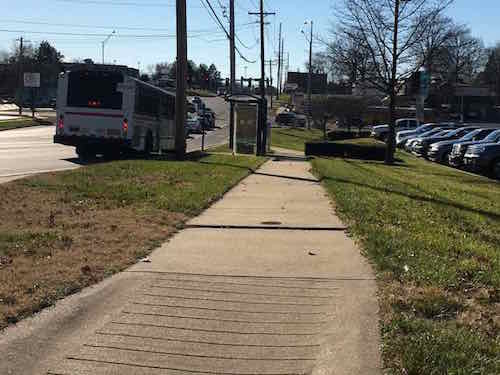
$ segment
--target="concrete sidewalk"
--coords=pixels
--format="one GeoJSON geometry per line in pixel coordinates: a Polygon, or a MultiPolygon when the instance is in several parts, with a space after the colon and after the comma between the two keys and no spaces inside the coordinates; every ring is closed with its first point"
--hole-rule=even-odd
{"type": "Polygon", "coordinates": [[[224,198],[188,224],[188,227],[151,255],[151,263],[140,263],[100,285],[64,301],[53,309],[8,330],[0,342],[0,351],[8,361],[0,364],[0,373],[81,374],[277,374],[381,374],[376,289],[373,273],[355,245],[344,233],[344,226],[335,215],[325,191],[308,171],[309,162],[277,158],[270,161],[228,193],[224,198]]]}

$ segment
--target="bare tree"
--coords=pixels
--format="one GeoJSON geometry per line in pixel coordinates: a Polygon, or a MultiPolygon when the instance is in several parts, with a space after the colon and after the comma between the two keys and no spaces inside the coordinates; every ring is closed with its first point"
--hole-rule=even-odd
{"type": "Polygon", "coordinates": [[[389,108],[390,118],[390,127],[386,159],[386,163],[392,163],[394,159],[395,141],[395,118],[396,94],[403,80],[408,77],[416,69],[413,51],[414,46],[421,41],[426,33],[443,11],[453,0],[343,0],[337,12],[338,23],[337,36],[349,40],[355,45],[361,46],[367,50],[373,73],[366,76],[366,80],[379,90],[387,94],[390,98],[389,108]]]}

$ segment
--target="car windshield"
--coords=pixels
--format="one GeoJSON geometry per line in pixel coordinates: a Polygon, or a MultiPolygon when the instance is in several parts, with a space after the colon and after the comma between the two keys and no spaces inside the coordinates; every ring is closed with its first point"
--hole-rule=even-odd
{"type": "Polygon", "coordinates": [[[485,130],[483,129],[477,129],[468,133],[461,138],[460,139],[461,141],[465,141],[472,140],[473,138],[485,130]]]}
{"type": "Polygon", "coordinates": [[[432,129],[437,125],[434,124],[424,124],[415,129],[415,131],[420,132],[424,132],[428,131],[432,129]]]}
{"type": "Polygon", "coordinates": [[[440,128],[436,128],[422,134],[421,137],[423,137],[435,135],[439,134],[446,131],[442,131],[444,130],[440,128]]]}
{"type": "Polygon", "coordinates": [[[500,129],[493,132],[484,139],[484,141],[489,142],[496,142],[500,140],[500,129]]]}

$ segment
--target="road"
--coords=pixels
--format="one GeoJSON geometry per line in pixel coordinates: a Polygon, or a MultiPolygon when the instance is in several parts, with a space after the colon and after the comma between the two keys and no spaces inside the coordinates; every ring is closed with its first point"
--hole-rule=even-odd
{"type": "MultiPolygon", "coordinates": [[[[54,144],[52,140],[55,131],[53,126],[42,126],[30,128],[13,130],[0,132],[0,183],[5,182],[33,174],[78,168],[79,166],[74,147],[70,147],[54,144]]],[[[227,143],[229,114],[227,102],[220,98],[206,98],[205,101],[208,107],[213,109],[217,118],[217,129],[206,133],[205,142],[207,147],[227,143]]],[[[201,148],[201,135],[196,135],[192,138],[187,140],[187,151],[191,152],[201,148]]]]}

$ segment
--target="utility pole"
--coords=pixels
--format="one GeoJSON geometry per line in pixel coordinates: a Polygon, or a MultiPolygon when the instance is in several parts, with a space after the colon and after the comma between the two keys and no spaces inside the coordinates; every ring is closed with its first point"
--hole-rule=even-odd
{"type": "MultiPolygon", "coordinates": [[[[230,94],[234,96],[235,87],[236,71],[235,48],[235,21],[234,0],[230,0],[230,94]]],[[[230,133],[229,146],[232,150],[234,146],[234,103],[231,99],[230,104],[230,133]]]]}
{"type": "Polygon", "coordinates": [[[186,107],[186,93],[187,59],[187,32],[186,9],[186,0],[176,0],[177,35],[177,58],[176,81],[176,123],[175,144],[177,160],[183,160],[185,157],[186,147],[185,134],[186,118],[187,114],[186,107]]]}
{"type": "MultiPolygon", "coordinates": [[[[265,32],[265,27],[264,17],[268,15],[275,15],[275,13],[264,12],[264,0],[260,0],[260,9],[259,13],[249,12],[249,15],[260,15],[260,25],[261,59],[261,66],[260,89],[262,107],[261,105],[262,112],[267,111],[267,109],[265,105],[266,101],[265,84],[265,38],[264,40],[265,32]]],[[[257,131],[257,154],[261,155],[265,154],[265,150],[262,150],[262,136],[266,137],[266,124],[267,112],[261,113],[260,118],[259,125],[257,131]]]]}
{"type": "MultiPolygon", "coordinates": [[[[272,66],[273,62],[270,58],[269,63],[269,68],[270,86],[270,87],[272,91],[273,83],[272,66]]],[[[273,95],[271,91],[270,98],[270,107],[272,110],[273,104],[273,95]]]]}
{"type": "Polygon", "coordinates": [[[279,100],[281,88],[281,75],[280,77],[281,71],[281,62],[282,64],[281,55],[281,42],[282,36],[281,38],[282,32],[282,23],[280,23],[279,31],[278,48],[278,60],[277,79],[277,86],[276,99],[279,100]]]}
{"type": "Polygon", "coordinates": [[[281,61],[280,78],[280,88],[279,86],[280,92],[280,96],[283,91],[283,84],[284,66],[284,43],[285,39],[283,37],[281,47],[281,61]]]}
{"type": "Polygon", "coordinates": [[[22,113],[24,90],[24,83],[23,60],[23,56],[24,50],[23,41],[24,41],[23,37],[20,37],[19,42],[20,40],[19,59],[18,64],[19,76],[18,81],[19,79],[19,84],[18,93],[20,102],[19,105],[19,114],[21,117],[22,113]]]}
{"type": "Polygon", "coordinates": [[[308,113],[307,120],[308,118],[308,129],[311,129],[311,119],[312,111],[311,113],[312,105],[312,55],[313,33],[313,21],[311,21],[310,24],[310,30],[309,51],[309,64],[308,85],[308,105],[307,109],[308,113]]]}

